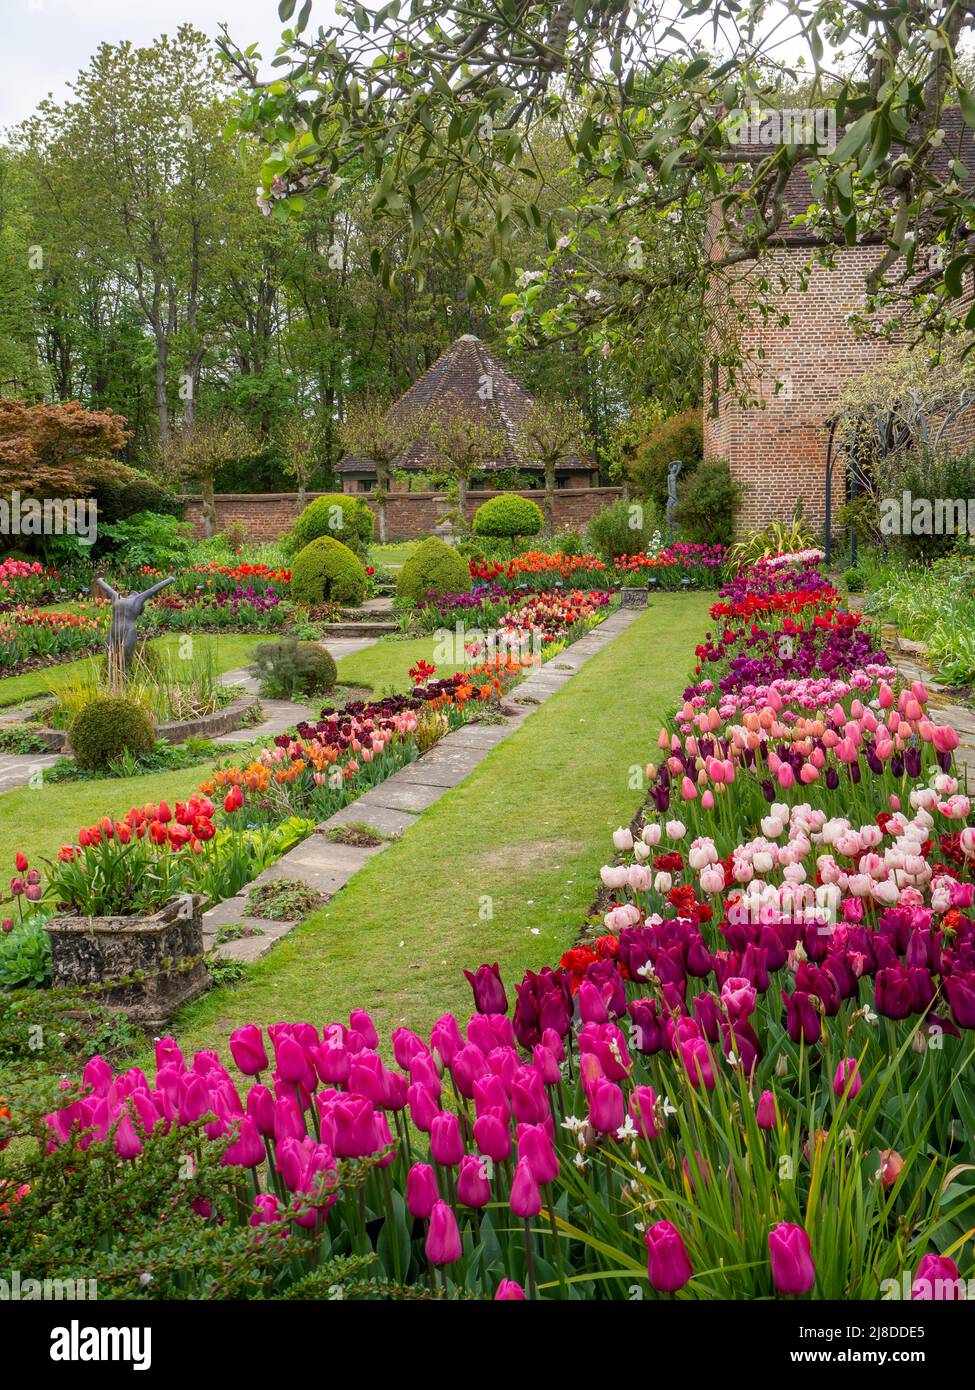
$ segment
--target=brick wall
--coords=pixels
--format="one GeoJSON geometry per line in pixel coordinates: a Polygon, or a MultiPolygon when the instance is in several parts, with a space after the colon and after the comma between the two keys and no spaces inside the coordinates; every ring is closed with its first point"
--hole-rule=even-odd
{"type": "MultiPolygon", "coordinates": [[[[886,339],[857,337],[846,318],[863,304],[865,274],[882,253],[875,245],[839,249],[834,269],[814,268],[807,290],[790,289],[773,297],[775,309],[784,322],[746,314],[744,326],[736,319],[734,328],[745,360],[752,360],[760,347],[765,354],[751,378],[750,396],[764,404],[744,408],[720,373],[717,416],[712,414],[710,365],[705,371],[704,436],[706,454],[729,460],[733,477],[745,487],[737,524],[740,533],[759,528],[774,518],[788,519],[801,497],[806,518],[819,530],[825,521],[825,471],[829,418],[835,412],[843,385],[899,350],[899,344],[886,339]],[[774,387],[776,381],[784,383],[777,394],[774,387]]],[[[773,282],[780,273],[792,283],[809,256],[808,248],[780,248],[763,257],[762,270],[773,282]]],[[[975,440],[975,410],[968,410],[952,423],[945,440],[960,446],[975,440]]],[[[843,504],[843,479],[834,470],[834,509],[843,504]]],[[[735,292],[743,303],[751,272],[744,272],[735,292]]],[[[715,348],[714,335],[709,344],[709,364],[715,348]]]]}
{"type": "MultiPolygon", "coordinates": [[[[292,525],[297,514],[297,493],[273,494],[218,494],[216,498],[217,529],[222,530],[233,523],[242,526],[247,540],[252,542],[273,541],[292,525]]],[[[409,539],[429,533],[440,519],[445,508],[444,495],[435,492],[395,493],[390,494],[387,503],[387,531],[391,539],[409,539]]],[[[555,520],[558,527],[583,528],[593,515],[620,497],[622,489],[610,487],[569,487],[555,493],[555,520]]],[[[197,496],[187,496],[184,515],[198,537],[203,535],[201,499],[197,496]]],[[[468,494],[467,513],[471,518],[478,506],[496,493],[476,491],[468,494]]],[[[528,491],[522,494],[542,504],[541,493],[528,491]]],[[[373,506],[370,494],[360,494],[363,500],[373,506]]],[[[324,494],[309,493],[308,500],[324,494]]]]}

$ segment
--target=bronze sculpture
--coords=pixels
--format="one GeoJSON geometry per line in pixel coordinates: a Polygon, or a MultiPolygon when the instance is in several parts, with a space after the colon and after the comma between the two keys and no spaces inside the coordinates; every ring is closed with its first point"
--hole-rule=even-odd
{"type": "Polygon", "coordinates": [[[95,581],[112,601],[112,617],[106,647],[110,679],[113,685],[124,677],[131,663],[138,637],[137,622],[143,611],[147,601],[176,580],[171,576],[161,581],[144,591],[122,596],[104,579],[100,577],[95,581]]]}

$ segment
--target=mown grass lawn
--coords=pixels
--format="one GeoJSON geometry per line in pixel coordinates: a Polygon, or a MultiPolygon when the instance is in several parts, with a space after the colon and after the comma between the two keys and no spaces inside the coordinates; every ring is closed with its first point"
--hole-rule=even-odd
{"type": "Polygon", "coordinates": [[[688,641],[704,630],[710,595],[676,594],[655,596],[647,612],[506,740],[459,786],[421,816],[398,842],[373,859],[334,900],[276,946],[240,986],[213,991],[174,1019],[174,1030],[188,1045],[225,1047],[230,1030],[248,1021],[309,1020],[320,1026],[358,1006],[370,1008],[382,1033],[403,1023],[424,1030],[445,1010],[469,1011],[470,995],[461,968],[499,959],[510,994],[525,969],[555,962],[575,938],[595,893],[599,867],[612,852],[611,831],[631,819],[642,798],[631,777],[656,753],[656,732],[686,684],[688,641]]]}
{"type": "Polygon", "coordinates": [[[382,640],[338,662],[337,667],[340,680],[371,687],[376,696],[407,691],[414,685],[407,673],[421,658],[436,666],[437,676],[445,676],[461,669],[462,665],[434,661],[437,643],[431,635],[411,640],[382,640]]]}

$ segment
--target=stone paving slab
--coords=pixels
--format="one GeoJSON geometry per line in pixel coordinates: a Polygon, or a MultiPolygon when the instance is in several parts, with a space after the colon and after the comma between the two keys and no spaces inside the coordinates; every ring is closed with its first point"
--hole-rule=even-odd
{"type": "Polygon", "coordinates": [[[374,806],[419,814],[440,799],[447,787],[438,786],[399,780],[400,774],[398,772],[357,800],[357,806],[374,806]]]}
{"type": "Polygon", "coordinates": [[[2,754],[0,758],[0,793],[28,784],[36,773],[41,773],[58,760],[59,754],[2,754]]]}
{"type": "Polygon", "coordinates": [[[437,758],[433,752],[399,770],[396,776],[400,783],[410,783],[447,789],[458,785],[482,760],[485,749],[450,749],[437,758]]]}
{"type": "Polygon", "coordinates": [[[367,824],[384,836],[397,837],[417,820],[417,814],[376,805],[363,806],[361,797],[341,809],[325,822],[322,828],[327,829],[352,824],[367,824]]]}

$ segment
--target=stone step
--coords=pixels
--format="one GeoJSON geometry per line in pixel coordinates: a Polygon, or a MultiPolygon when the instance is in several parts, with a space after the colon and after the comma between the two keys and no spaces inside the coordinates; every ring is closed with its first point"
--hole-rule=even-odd
{"type": "Polygon", "coordinates": [[[341,621],[327,624],[325,630],[327,638],[377,638],[382,636],[396,633],[400,631],[399,625],[395,622],[383,621],[364,621],[341,621]]]}

